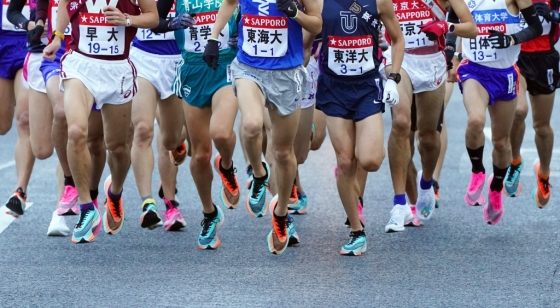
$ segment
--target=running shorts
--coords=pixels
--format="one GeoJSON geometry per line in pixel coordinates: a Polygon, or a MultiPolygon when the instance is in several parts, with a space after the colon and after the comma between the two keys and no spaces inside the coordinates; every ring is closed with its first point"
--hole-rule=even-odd
{"type": "Polygon", "coordinates": [[[462,83],[469,79],[473,79],[479,82],[486,90],[489,96],[489,106],[493,105],[496,101],[510,101],[516,98],[519,90],[519,70],[516,65],[504,69],[490,68],[464,59],[457,68],[457,75],[459,82],[459,87],[462,93],[463,93],[462,83]]]}
{"type": "Polygon", "coordinates": [[[40,67],[40,70],[42,74],[43,80],[45,84],[46,85],[49,78],[53,76],[59,76],[60,74],[60,60],[64,54],[65,53],[63,48],[61,48],[57,53],[55,58],[54,61],[50,61],[45,59],[43,59],[40,67]]]}
{"type": "Polygon", "coordinates": [[[182,58],[176,68],[176,76],[172,86],[172,90],[179,98],[183,98],[189,105],[200,108],[212,106],[212,97],[221,88],[231,85],[231,76],[228,72],[230,69],[230,62],[220,63],[215,71],[205,63],[185,63],[182,58]]]}
{"type": "Polygon", "coordinates": [[[535,96],[543,94],[545,95],[553,93],[558,88],[560,88],[560,78],[559,65],[560,59],[557,49],[545,52],[539,52],[533,53],[521,52],[519,56],[517,64],[521,74],[526,79],[527,89],[530,95],[535,96]]]}
{"type": "MultiPolygon", "coordinates": [[[[231,67],[231,72],[233,80],[240,79],[247,79],[256,83],[260,88],[266,100],[265,106],[271,110],[278,109],[278,113],[282,116],[286,116],[295,112],[300,106],[303,98],[307,92],[307,70],[302,66],[290,69],[282,70],[266,70],[255,68],[240,62],[236,59],[233,60],[231,67]]],[[[237,93],[236,89],[234,84],[234,92],[237,93]]]]}
{"type": "Polygon", "coordinates": [[[33,53],[29,52],[26,56],[24,66],[27,73],[26,81],[27,81],[29,88],[39,92],[46,93],[46,87],[44,79],[40,69],[43,61],[43,57],[42,53],[33,53]]]}
{"type": "Polygon", "coordinates": [[[306,68],[307,72],[307,87],[306,94],[303,98],[301,108],[304,109],[309,108],[313,106],[315,102],[315,98],[317,90],[317,82],[319,74],[319,69],[318,62],[312,55],[306,68]]]}
{"type": "Polygon", "coordinates": [[[106,60],[90,58],[70,49],[61,59],[61,77],[60,90],[64,92],[63,80],[76,78],[80,80],[93,96],[100,110],[104,104],[120,105],[131,101],[137,91],[137,75],[135,66],[130,59],[118,60],[106,60]]]}
{"type": "Polygon", "coordinates": [[[11,80],[15,79],[17,71],[23,68],[25,60],[27,54],[26,43],[27,42],[25,36],[21,38],[17,37],[2,37],[0,40],[0,78],[8,79],[11,80]]]}
{"type": "Polygon", "coordinates": [[[132,46],[130,50],[130,59],[136,67],[138,73],[138,77],[142,77],[151,83],[155,88],[158,93],[161,100],[167,99],[173,94],[172,87],[176,74],[176,68],[182,58],[180,54],[174,55],[161,55],[149,53],[132,46]]]}

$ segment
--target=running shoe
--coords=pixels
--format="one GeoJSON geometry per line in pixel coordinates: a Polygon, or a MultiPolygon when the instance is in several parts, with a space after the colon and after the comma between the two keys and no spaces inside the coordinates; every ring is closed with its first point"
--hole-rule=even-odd
{"type": "Polygon", "coordinates": [[[292,216],[288,214],[287,217],[288,234],[289,234],[288,246],[290,246],[295,245],[300,243],[300,240],[294,225],[294,220],[292,216]]]}
{"type": "Polygon", "coordinates": [[[24,193],[22,188],[20,186],[13,194],[8,200],[6,203],[6,206],[9,211],[5,213],[11,215],[15,218],[17,218],[21,215],[23,215],[26,207],[26,194],[24,193]]]}
{"type": "Polygon", "coordinates": [[[217,215],[213,218],[209,218],[205,216],[201,222],[201,229],[198,240],[198,245],[199,249],[214,249],[218,248],[221,243],[220,239],[217,232],[223,223],[225,219],[222,210],[218,207],[214,205],[217,212],[217,215]]]}
{"type": "Polygon", "coordinates": [[[522,185],[520,182],[520,174],[523,168],[524,162],[522,157],[520,165],[514,165],[510,163],[507,171],[504,183],[503,191],[506,196],[511,197],[518,197],[522,191],[522,185]]]}
{"type": "Polygon", "coordinates": [[[246,185],[247,189],[250,189],[253,179],[253,170],[251,165],[248,165],[246,169],[247,178],[246,185]]]}
{"type": "Polygon", "coordinates": [[[533,191],[533,200],[537,206],[542,209],[546,206],[550,198],[551,189],[552,187],[549,182],[549,179],[543,179],[539,177],[540,161],[537,159],[534,164],[534,171],[537,181],[537,185],[533,191]]]}
{"type": "Polygon", "coordinates": [[[291,193],[289,199],[289,205],[297,205],[299,200],[298,197],[297,186],[294,184],[293,184],[291,193]]]}
{"type": "Polygon", "coordinates": [[[165,216],[164,228],[168,231],[178,231],[183,228],[186,227],[186,223],[183,217],[178,208],[179,204],[176,200],[170,200],[164,197],[164,201],[166,204],[166,211],[164,212],[165,216]]]}
{"type": "Polygon", "coordinates": [[[105,208],[105,212],[103,216],[103,226],[106,233],[114,235],[119,232],[122,228],[124,221],[124,209],[122,199],[122,194],[117,203],[114,203],[109,196],[109,190],[111,186],[112,181],[111,174],[106,178],[104,186],[106,195],[105,208]]]}
{"type": "MultiPolygon", "coordinates": [[[[162,184],[161,180],[160,182],[159,180],[158,187],[158,194],[159,198],[163,200],[165,196],[164,195],[162,184]]],[[[178,190],[179,189],[175,188],[175,194],[178,194],[178,190]]],[[[175,196],[175,200],[178,200],[178,198],[179,197],[175,196]]]]}
{"type": "Polygon", "coordinates": [[[280,218],[274,215],[274,210],[278,202],[278,197],[277,195],[270,201],[270,206],[272,225],[272,229],[268,235],[267,239],[269,251],[274,254],[280,254],[284,252],[288,246],[289,242],[288,217],[280,218]]]}
{"type": "Polygon", "coordinates": [[[48,226],[47,236],[59,236],[64,237],[68,236],[72,233],[71,232],[66,222],[66,217],[62,216],[59,216],[57,210],[54,210],[52,216],[51,221],[49,227],[48,226]]]}
{"type": "Polygon", "coordinates": [[[95,238],[93,231],[100,223],[100,217],[97,210],[95,208],[79,212],[81,213],[78,221],[74,228],[72,238],[72,242],[77,243],[88,243],[92,242],[95,238]]]}
{"type": "Polygon", "coordinates": [[[70,185],[66,185],[64,191],[58,204],[57,211],[58,215],[66,216],[67,215],[71,216],[72,215],[78,215],[79,213],[78,197],[78,193],[76,188],[70,185]]]}
{"type": "Polygon", "coordinates": [[[469,186],[465,195],[464,199],[467,204],[471,206],[480,206],[485,204],[485,198],[483,194],[483,190],[485,182],[486,177],[484,172],[474,173],[474,171],[471,175],[469,186]]]}
{"type": "Polygon", "coordinates": [[[367,250],[367,246],[366,235],[364,230],[359,231],[351,231],[348,242],[342,246],[340,253],[343,255],[352,256],[361,256],[361,254],[367,250]]]}
{"type": "Polygon", "coordinates": [[[394,205],[391,211],[391,216],[389,221],[385,227],[385,232],[388,233],[396,232],[400,232],[405,230],[405,226],[414,220],[414,216],[409,205],[408,204],[402,205],[398,204],[394,205]]]}
{"type": "MultiPolygon", "coordinates": [[[[488,224],[492,224],[494,225],[498,223],[501,219],[503,215],[504,210],[502,200],[502,195],[501,191],[496,192],[489,189],[488,194],[488,204],[486,204],[483,210],[483,218],[488,224]]],[[[488,182],[491,183],[494,175],[490,175],[488,182]]]]}
{"type": "Polygon", "coordinates": [[[140,223],[142,228],[148,228],[149,230],[153,230],[161,226],[162,226],[161,219],[157,211],[157,206],[156,208],[155,200],[151,198],[147,198],[142,204],[142,208],[143,212],[140,218],[140,223]]]}
{"type": "Polygon", "coordinates": [[[268,177],[270,173],[269,167],[267,163],[263,161],[262,163],[268,175],[263,179],[257,179],[253,178],[249,192],[246,199],[246,207],[250,215],[254,217],[262,217],[267,214],[268,209],[267,205],[268,201],[267,200],[266,187],[268,184],[268,177]]]}
{"type": "Polygon", "coordinates": [[[418,199],[416,205],[419,220],[429,220],[433,214],[435,207],[436,202],[434,190],[432,189],[427,189],[425,190],[421,188],[420,183],[422,176],[422,170],[420,170],[417,175],[418,199]]]}
{"type": "Polygon", "coordinates": [[[433,182],[433,188],[435,196],[436,204],[435,203],[435,208],[439,208],[439,203],[440,199],[439,192],[439,184],[435,179],[433,182]]]}
{"type": "Polygon", "coordinates": [[[424,223],[418,218],[415,205],[410,205],[410,207],[412,214],[414,218],[411,221],[405,222],[405,226],[414,227],[418,227],[422,225],[424,223]]]}
{"type": "Polygon", "coordinates": [[[219,175],[222,183],[221,190],[220,198],[224,206],[230,209],[234,209],[238,206],[240,198],[239,185],[236,176],[235,177],[236,169],[232,166],[227,170],[221,167],[221,157],[219,153],[215,156],[214,163],[214,167],[216,171],[219,175]]]}
{"type": "Polygon", "coordinates": [[[293,214],[302,215],[306,214],[306,209],[308,205],[308,200],[306,194],[299,194],[298,192],[298,203],[294,205],[288,205],[288,209],[290,214],[293,214]]]}
{"type": "Polygon", "coordinates": [[[171,163],[177,166],[181,165],[185,160],[189,151],[189,146],[187,141],[185,140],[179,147],[171,151],[168,151],[171,163]]]}
{"type": "MultiPolygon", "coordinates": [[[[101,212],[99,209],[99,205],[98,200],[97,198],[92,201],[92,204],[93,202],[95,208],[97,211],[99,217],[101,217],[101,212]]],[[[98,225],[93,228],[93,232],[94,236],[98,236],[97,235],[100,231],[102,227],[102,223],[99,223],[98,225]]]]}

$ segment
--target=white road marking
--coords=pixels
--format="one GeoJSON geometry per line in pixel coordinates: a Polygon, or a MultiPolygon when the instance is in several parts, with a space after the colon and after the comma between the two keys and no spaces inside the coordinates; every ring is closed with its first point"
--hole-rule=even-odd
{"type": "Polygon", "coordinates": [[[3,163],[5,164],[0,165],[0,170],[1,170],[11,167],[15,165],[15,160],[11,160],[13,161],[9,161],[8,163],[3,163]]]}
{"type": "MultiPolygon", "coordinates": [[[[12,215],[8,214],[5,212],[9,211],[6,206],[2,206],[1,208],[0,206],[0,234],[9,227],[12,222],[16,220],[12,215]]],[[[26,204],[26,212],[33,204],[34,203],[30,202],[26,204]]]]}

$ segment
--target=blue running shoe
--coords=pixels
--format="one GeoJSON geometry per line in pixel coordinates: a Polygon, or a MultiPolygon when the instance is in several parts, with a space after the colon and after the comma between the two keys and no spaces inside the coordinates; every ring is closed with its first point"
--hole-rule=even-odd
{"type": "Polygon", "coordinates": [[[93,241],[95,237],[93,231],[101,222],[100,216],[98,210],[95,208],[91,209],[80,211],[80,217],[77,223],[74,228],[72,238],[72,242],[77,243],[89,243],[93,241]]]}
{"type": "Polygon", "coordinates": [[[209,218],[205,216],[201,223],[202,228],[201,229],[198,240],[198,247],[203,250],[206,249],[214,249],[218,248],[221,242],[217,233],[218,229],[222,225],[224,221],[224,217],[223,213],[220,208],[214,205],[214,206],[218,214],[213,218],[209,218]]]}
{"type": "Polygon", "coordinates": [[[289,236],[288,242],[288,246],[299,244],[300,240],[296,230],[294,224],[293,225],[294,220],[292,216],[288,214],[287,217],[288,234],[289,236]]]}
{"type": "Polygon", "coordinates": [[[523,157],[519,165],[514,165],[510,163],[506,175],[504,183],[503,191],[506,196],[513,197],[518,197],[522,190],[522,185],[520,182],[520,174],[524,164],[523,157]]]}
{"type": "Polygon", "coordinates": [[[252,184],[253,178],[253,170],[251,165],[248,165],[246,169],[247,179],[246,183],[247,189],[251,189],[250,188],[252,184]]]}
{"type": "Polygon", "coordinates": [[[293,214],[302,215],[306,214],[306,209],[308,205],[308,200],[306,194],[301,194],[297,193],[298,199],[298,203],[294,205],[288,205],[288,209],[290,214],[293,214]]]}
{"type": "Polygon", "coordinates": [[[360,231],[352,231],[350,234],[349,240],[346,244],[342,246],[340,253],[343,255],[354,256],[359,256],[367,250],[367,246],[366,235],[363,229],[360,231]]]}
{"type": "Polygon", "coordinates": [[[266,188],[268,184],[268,179],[270,174],[270,170],[268,164],[263,161],[262,164],[266,171],[267,175],[262,179],[252,177],[251,185],[246,200],[246,207],[250,215],[254,217],[262,217],[266,215],[268,210],[267,192],[266,188]]]}

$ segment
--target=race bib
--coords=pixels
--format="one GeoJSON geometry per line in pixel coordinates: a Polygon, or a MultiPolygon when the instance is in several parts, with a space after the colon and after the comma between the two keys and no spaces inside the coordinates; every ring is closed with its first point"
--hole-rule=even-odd
{"type": "MultiPolygon", "coordinates": [[[[464,47],[468,47],[466,51],[464,48],[463,53],[470,53],[469,56],[473,55],[472,56],[474,61],[479,62],[489,62],[504,59],[504,57],[508,55],[508,49],[495,49],[492,45],[488,38],[489,34],[490,34],[489,30],[494,30],[506,33],[506,23],[497,23],[495,24],[485,24],[477,25],[479,31],[479,35],[473,39],[469,39],[468,46],[463,45],[464,47]]],[[[463,40],[467,40],[464,37],[463,40]]]]}
{"type": "MultiPolygon", "coordinates": [[[[10,31],[14,31],[23,32],[27,30],[25,29],[21,29],[11,23],[10,22],[7,18],[7,12],[10,2],[10,0],[2,0],[2,30],[10,31]]],[[[23,8],[22,13],[25,17],[29,19],[30,15],[30,10],[29,5],[27,2],[23,8]]]]}
{"type": "MultiPolygon", "coordinates": [[[[425,5],[418,1],[412,1],[410,2],[400,2],[400,7],[397,7],[396,14],[398,20],[405,40],[405,49],[429,46],[433,46],[434,42],[429,40],[425,34],[421,31],[419,27],[433,20],[431,11],[424,6],[425,5]]],[[[394,5],[398,5],[395,2],[394,5]]]]}
{"type": "Polygon", "coordinates": [[[104,14],[100,13],[83,13],[81,12],[79,16],[79,29],[80,33],[79,50],[84,53],[89,55],[112,56],[123,55],[125,48],[125,26],[116,26],[107,22],[104,14]]]}
{"type": "Polygon", "coordinates": [[[366,35],[362,36],[354,36],[348,37],[328,36],[328,68],[338,75],[352,76],[361,75],[375,68],[375,63],[373,57],[373,41],[371,35],[366,35]]]}
{"type": "Polygon", "coordinates": [[[287,16],[260,16],[245,14],[243,17],[243,33],[244,41],[242,45],[242,50],[250,56],[259,57],[282,57],[287,53],[288,47],[288,20],[287,16]]]}
{"type": "MultiPolygon", "coordinates": [[[[198,13],[194,17],[197,23],[189,28],[185,30],[185,43],[184,47],[187,52],[200,53],[204,52],[207,40],[211,35],[214,28],[215,20],[216,22],[217,11],[212,11],[214,12],[198,13]]],[[[218,42],[219,50],[223,50],[228,48],[229,32],[229,23],[226,23],[218,38],[218,42]]]]}
{"type": "MultiPolygon", "coordinates": [[[[152,30],[148,29],[142,29],[138,28],[136,38],[141,41],[151,41],[170,40],[175,40],[174,31],[172,31],[164,33],[153,33],[152,30]]],[[[175,2],[174,2],[172,7],[170,10],[169,15],[168,13],[167,18],[172,18],[176,16],[176,11],[175,2]]],[[[156,3],[157,5],[157,0],[156,3]]]]}
{"type": "MultiPolygon", "coordinates": [[[[50,18],[51,22],[51,27],[53,34],[56,29],[57,24],[57,20],[58,6],[59,0],[53,0],[51,6],[51,14],[50,18]]],[[[71,35],[71,24],[69,23],[66,28],[64,32],[64,35],[71,35]]]]}

